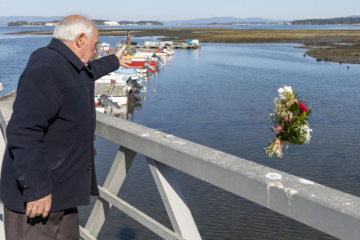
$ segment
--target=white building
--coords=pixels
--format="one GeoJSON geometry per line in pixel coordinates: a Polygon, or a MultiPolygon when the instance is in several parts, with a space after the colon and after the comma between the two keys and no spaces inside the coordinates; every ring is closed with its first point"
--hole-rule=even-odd
{"type": "Polygon", "coordinates": [[[55,26],[58,24],[55,22],[49,22],[44,24],[47,26],[55,26]]]}
{"type": "Polygon", "coordinates": [[[116,26],[114,25],[119,25],[119,23],[115,21],[108,21],[104,22],[105,25],[116,26]]]}

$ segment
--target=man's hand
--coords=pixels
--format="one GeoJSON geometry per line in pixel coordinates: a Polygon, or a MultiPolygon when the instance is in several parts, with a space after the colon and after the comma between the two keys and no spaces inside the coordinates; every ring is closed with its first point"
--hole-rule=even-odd
{"type": "Polygon", "coordinates": [[[40,216],[41,214],[43,218],[46,218],[48,215],[51,208],[52,198],[51,194],[49,195],[36,201],[30,202],[27,203],[26,208],[26,215],[30,217],[30,218],[34,218],[36,216],[40,216]]]}
{"type": "Polygon", "coordinates": [[[115,55],[118,57],[120,65],[121,66],[128,68],[131,66],[128,65],[126,65],[131,63],[131,58],[130,58],[123,55],[127,52],[125,50],[127,46],[125,44],[121,49],[116,52],[115,55]]]}

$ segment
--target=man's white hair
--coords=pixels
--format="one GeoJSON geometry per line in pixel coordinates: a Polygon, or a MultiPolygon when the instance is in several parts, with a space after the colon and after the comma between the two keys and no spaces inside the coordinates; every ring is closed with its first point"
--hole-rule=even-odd
{"type": "Polygon", "coordinates": [[[79,15],[70,15],[59,22],[56,26],[53,33],[53,37],[64,42],[70,42],[75,40],[77,35],[83,33],[87,36],[85,37],[91,38],[93,34],[94,27],[90,20],[83,16],[79,15]]]}

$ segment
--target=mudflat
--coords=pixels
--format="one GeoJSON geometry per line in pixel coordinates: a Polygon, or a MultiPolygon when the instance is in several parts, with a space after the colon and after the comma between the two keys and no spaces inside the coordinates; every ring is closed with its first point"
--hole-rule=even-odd
{"type": "MultiPolygon", "coordinates": [[[[183,42],[189,39],[198,39],[202,43],[292,43],[298,43],[304,45],[301,47],[309,50],[305,53],[319,61],[325,61],[360,64],[360,30],[260,30],[211,28],[173,28],[173,29],[99,29],[100,36],[126,36],[128,30],[130,30],[133,37],[143,37],[160,36],[160,40],[169,40],[179,42],[183,42]]],[[[27,32],[19,32],[15,34],[42,34],[49,35],[53,33],[49,31],[29,31],[27,32]]]]}

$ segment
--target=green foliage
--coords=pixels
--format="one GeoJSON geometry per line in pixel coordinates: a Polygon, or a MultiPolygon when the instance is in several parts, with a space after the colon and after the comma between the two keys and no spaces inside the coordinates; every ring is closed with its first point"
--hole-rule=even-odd
{"type": "Polygon", "coordinates": [[[92,19],[90,20],[96,25],[105,25],[105,23],[104,22],[109,20],[92,19]]]}
{"type": "Polygon", "coordinates": [[[295,116],[296,116],[300,113],[300,109],[299,104],[295,102],[294,105],[293,103],[289,109],[290,112],[295,116]]]}
{"type": "Polygon", "coordinates": [[[329,25],[348,24],[350,25],[355,24],[360,24],[360,17],[352,17],[348,18],[339,18],[321,19],[314,19],[300,20],[292,21],[291,23],[294,25],[329,25]]]}
{"type": "Polygon", "coordinates": [[[14,22],[10,22],[9,21],[8,26],[21,26],[28,25],[28,22],[26,21],[18,21],[14,22]]]}

